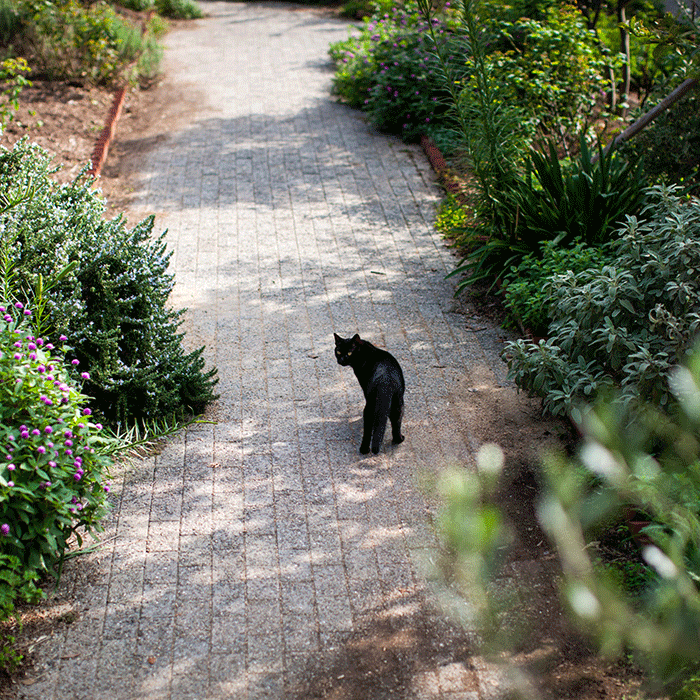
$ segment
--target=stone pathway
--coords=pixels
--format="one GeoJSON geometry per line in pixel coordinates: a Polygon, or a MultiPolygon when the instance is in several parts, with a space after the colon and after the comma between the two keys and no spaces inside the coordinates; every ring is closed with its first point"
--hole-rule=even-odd
{"type": "Polygon", "coordinates": [[[504,382],[497,331],[481,318],[473,331],[453,298],[453,285],[444,278],[455,262],[431,226],[441,193],[421,149],[374,132],[358,113],[332,101],[328,44],[347,36],[347,23],[317,11],[274,3],[203,2],[208,17],[167,35],[165,65],[170,85],[193,96],[194,107],[180,128],[157,139],[144,161],[137,214],[156,213],[156,230],[167,229],[176,283],[173,305],[186,308],[187,345],[206,346],[207,363],[219,367],[221,397],[204,422],[169,440],[159,454],[129,467],[114,482],[114,507],[101,551],[68,564],[53,613],[66,618],[54,636],[38,645],[34,682],[22,688],[22,698],[41,700],[135,700],[297,698],[416,698],[478,700],[497,696],[496,675],[469,652],[469,638],[431,610],[422,565],[434,544],[421,477],[452,463],[471,463],[475,446],[454,402],[467,366],[485,366],[504,382]],[[360,457],[362,394],[351,370],[335,364],[332,332],[348,336],[356,332],[391,351],[402,364],[407,381],[405,442],[396,448],[387,441],[378,457],[360,457]]]}

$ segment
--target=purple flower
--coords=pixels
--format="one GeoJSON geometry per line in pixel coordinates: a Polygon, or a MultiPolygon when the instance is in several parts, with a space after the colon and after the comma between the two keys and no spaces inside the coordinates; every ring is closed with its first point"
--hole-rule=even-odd
{"type": "Polygon", "coordinates": [[[24,306],[21,302],[17,302],[13,305],[18,309],[22,309],[24,306]]]}
{"type": "Polygon", "coordinates": [[[32,435],[36,436],[40,435],[40,431],[39,430],[35,428],[31,432],[32,435]]]}
{"type": "Polygon", "coordinates": [[[37,452],[39,452],[41,454],[45,454],[46,450],[47,449],[43,446],[38,446],[37,448],[37,452]]]}
{"type": "Polygon", "coordinates": [[[79,360],[77,359],[73,359],[71,362],[72,365],[75,366],[79,365],[79,360]]]}
{"type": "Polygon", "coordinates": [[[69,339],[64,335],[62,335],[58,338],[62,341],[66,341],[69,339]]]}
{"type": "Polygon", "coordinates": [[[73,442],[72,440],[68,439],[63,444],[67,447],[72,447],[74,443],[73,442]]]}
{"type": "Polygon", "coordinates": [[[10,531],[10,527],[9,524],[5,523],[0,526],[0,532],[1,532],[3,536],[8,536],[10,531]]]}
{"type": "Polygon", "coordinates": [[[15,485],[13,481],[8,481],[8,486],[9,488],[13,488],[15,485]]]}
{"type": "Polygon", "coordinates": [[[33,342],[29,342],[31,343],[28,343],[28,349],[32,350],[36,350],[37,349],[37,345],[33,342]]]}
{"type": "Polygon", "coordinates": [[[74,475],[74,480],[76,481],[80,481],[82,477],[82,475],[80,472],[76,472],[74,475]]]}
{"type": "Polygon", "coordinates": [[[84,409],[83,410],[83,415],[88,416],[92,414],[92,412],[90,408],[86,408],[84,409]]]}
{"type": "Polygon", "coordinates": [[[81,375],[82,378],[86,380],[90,380],[90,376],[88,372],[82,372],[81,375]]]}
{"type": "Polygon", "coordinates": [[[53,430],[51,426],[46,426],[44,430],[44,431],[46,434],[50,434],[54,431],[53,430]]]}
{"type": "Polygon", "coordinates": [[[13,471],[17,468],[16,467],[12,462],[10,465],[9,463],[7,467],[8,469],[8,470],[12,472],[13,471]]]}

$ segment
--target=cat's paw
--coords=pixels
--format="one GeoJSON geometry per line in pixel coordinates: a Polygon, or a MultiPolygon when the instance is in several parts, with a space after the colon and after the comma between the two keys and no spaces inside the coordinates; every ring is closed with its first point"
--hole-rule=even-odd
{"type": "Polygon", "coordinates": [[[405,438],[403,435],[401,435],[397,438],[393,438],[393,444],[399,444],[403,442],[405,438]]]}
{"type": "Polygon", "coordinates": [[[369,453],[369,445],[365,446],[366,445],[361,445],[360,449],[360,453],[364,455],[369,453]]]}

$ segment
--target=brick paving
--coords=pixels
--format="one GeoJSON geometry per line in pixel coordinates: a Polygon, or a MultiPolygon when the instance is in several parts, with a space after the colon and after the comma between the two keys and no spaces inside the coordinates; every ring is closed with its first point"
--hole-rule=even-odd
{"type": "Polygon", "coordinates": [[[192,94],[195,105],[181,127],[157,140],[145,156],[135,212],[156,214],[156,230],[167,229],[176,283],[173,305],[186,308],[186,343],[193,348],[206,344],[206,362],[219,368],[221,397],[202,423],[167,441],[160,453],[122,470],[115,479],[112,510],[101,551],[68,563],[53,613],[61,616],[60,595],[65,596],[65,623],[37,648],[34,676],[20,693],[26,700],[239,699],[311,697],[326,674],[343,698],[387,697],[474,700],[498,697],[499,679],[483,660],[443,648],[460,635],[432,609],[423,565],[435,543],[428,519],[432,507],[421,486],[422,473],[436,474],[445,464],[473,462],[474,443],[453,402],[466,366],[485,365],[503,382],[497,330],[480,318],[478,332],[470,329],[445,277],[455,260],[431,226],[441,193],[422,150],[375,132],[360,115],[330,98],[329,42],[347,37],[348,24],[321,12],[281,4],[203,2],[208,17],[167,35],[165,66],[171,84],[192,94]],[[388,439],[378,457],[359,456],[363,398],[351,369],[338,366],[333,356],[333,332],[348,336],[356,332],[391,351],[402,363],[407,383],[404,444],[393,446],[388,439]],[[425,657],[392,656],[404,678],[401,691],[359,689],[340,669],[342,660],[382,664],[381,629],[408,632],[417,619],[429,619],[425,657]],[[366,642],[370,653],[361,659],[348,653],[366,642]]]}

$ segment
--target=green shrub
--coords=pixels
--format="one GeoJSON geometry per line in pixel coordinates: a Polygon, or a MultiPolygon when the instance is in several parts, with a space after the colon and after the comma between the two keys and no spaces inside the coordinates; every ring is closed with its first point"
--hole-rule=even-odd
{"type": "Polygon", "coordinates": [[[510,203],[510,210],[504,210],[504,217],[511,218],[513,233],[507,236],[494,234],[484,239],[477,228],[471,239],[464,238],[465,252],[464,260],[452,274],[465,276],[458,286],[458,291],[482,278],[500,279],[527,254],[541,259],[543,243],[554,240],[560,245],[568,247],[576,240],[592,245],[603,245],[615,236],[615,227],[642,205],[645,184],[641,164],[629,163],[612,148],[604,155],[599,147],[598,158],[594,159],[592,151],[581,136],[580,155],[573,163],[561,165],[554,145],[550,142],[548,155],[532,151],[527,159],[525,175],[512,175],[509,195],[503,195],[503,203],[510,203]]]}
{"type": "Polygon", "coordinates": [[[0,0],[0,46],[12,49],[11,43],[15,38],[21,29],[21,21],[16,4],[13,0],[0,0]]]}
{"type": "Polygon", "coordinates": [[[23,88],[32,84],[22,75],[30,70],[25,60],[21,58],[16,59],[6,59],[0,63],[0,135],[8,122],[12,119],[13,113],[19,106],[18,98],[23,88]]]}
{"type": "Polygon", "coordinates": [[[636,213],[643,202],[644,179],[641,164],[628,162],[612,148],[604,155],[599,145],[596,159],[582,136],[580,142],[580,156],[567,168],[561,166],[554,145],[550,142],[548,155],[533,151],[530,156],[525,177],[518,181],[515,197],[518,205],[518,236],[530,250],[541,241],[558,238],[567,243],[579,239],[591,245],[607,243],[612,231],[626,216],[636,213]]]}
{"type": "Polygon", "coordinates": [[[174,19],[197,19],[203,17],[204,14],[200,6],[192,0],[155,0],[155,6],[159,14],[163,17],[174,19]]]}
{"type": "Polygon", "coordinates": [[[154,8],[154,0],[119,0],[118,5],[132,10],[136,12],[142,12],[150,10],[154,8]]]}
{"type": "Polygon", "coordinates": [[[601,269],[608,260],[601,248],[592,247],[582,242],[578,242],[571,246],[565,248],[557,241],[544,241],[540,254],[530,253],[524,256],[518,265],[511,268],[504,278],[503,290],[506,306],[521,323],[537,335],[544,335],[551,320],[549,309],[551,300],[546,287],[550,280],[557,275],[568,273],[576,274],[595,269],[601,269]]]}
{"type": "Polygon", "coordinates": [[[697,89],[660,115],[636,137],[623,144],[621,149],[630,160],[643,160],[646,176],[653,182],[682,185],[695,194],[700,191],[700,96],[697,89]]]}
{"type": "MultiPolygon", "coordinates": [[[[697,638],[700,623],[700,345],[681,366],[676,366],[668,376],[671,411],[647,405],[632,409],[616,396],[582,412],[579,425],[585,437],[575,456],[543,455],[541,478],[542,493],[537,504],[537,515],[551,548],[557,551],[562,573],[560,585],[568,617],[591,638],[605,658],[631,658],[647,670],[653,697],[693,698],[697,692],[700,654],[697,638]],[[635,567],[633,587],[599,564],[596,543],[624,520],[629,511],[645,513],[649,522],[636,549],[647,568],[635,567]]],[[[497,446],[485,445],[479,452],[476,468],[450,472],[441,480],[445,503],[439,515],[444,597],[454,605],[456,591],[462,594],[461,607],[482,639],[512,652],[520,640],[510,621],[521,613],[523,596],[528,596],[528,582],[518,582],[518,595],[509,599],[504,593],[502,564],[512,528],[502,510],[494,504],[505,456],[497,446]]]]}
{"type": "MultiPolygon", "coordinates": [[[[140,25],[133,24],[115,12],[111,6],[101,1],[85,6],[76,0],[59,0],[55,2],[42,2],[38,0],[21,0],[20,9],[23,20],[24,41],[33,69],[43,74],[51,80],[82,80],[96,84],[108,84],[132,77],[129,73],[131,64],[139,59],[142,53],[152,51],[153,45],[150,36],[142,34],[140,25]]],[[[151,63],[157,59],[157,55],[150,59],[151,63]]]]}
{"type": "Polygon", "coordinates": [[[11,151],[0,151],[0,186],[11,197],[33,185],[34,196],[0,216],[2,244],[18,276],[18,285],[35,308],[40,334],[56,339],[61,333],[71,338],[75,355],[89,375],[83,390],[94,399],[94,407],[109,421],[129,422],[191,412],[199,413],[214,397],[215,369],[204,371],[203,348],[186,354],[179,328],[183,311],[171,310],[167,304],[173,281],[167,270],[170,256],[165,251],[164,234],[152,240],[154,220],[151,216],[128,230],[122,217],[105,221],[105,201],[92,189],[88,180],[80,178],[70,185],[57,185],[50,177],[49,157],[42,149],[23,140],[11,151]]]}
{"type": "Polygon", "coordinates": [[[697,199],[683,200],[675,194],[676,190],[656,186],[649,189],[650,200],[638,217],[629,217],[617,240],[610,244],[611,264],[597,269],[552,277],[547,285],[553,320],[548,329],[548,339],[537,344],[523,339],[508,343],[505,351],[512,379],[522,388],[542,397],[545,408],[556,415],[571,412],[580,402],[593,400],[600,392],[613,387],[620,387],[622,403],[635,405],[641,400],[664,406],[669,399],[667,380],[671,367],[683,361],[694,338],[700,330],[700,279],[697,274],[700,264],[700,203],[697,199]]]}
{"type": "Polygon", "coordinates": [[[512,22],[505,21],[497,22],[498,34],[496,40],[505,50],[489,52],[489,71],[500,76],[512,91],[512,99],[523,109],[539,138],[544,138],[554,141],[559,149],[570,155],[578,145],[577,134],[588,133],[593,119],[600,110],[601,98],[609,88],[607,69],[613,59],[603,53],[594,34],[587,29],[584,18],[574,5],[546,7],[543,20],[522,17],[512,22]]]}

